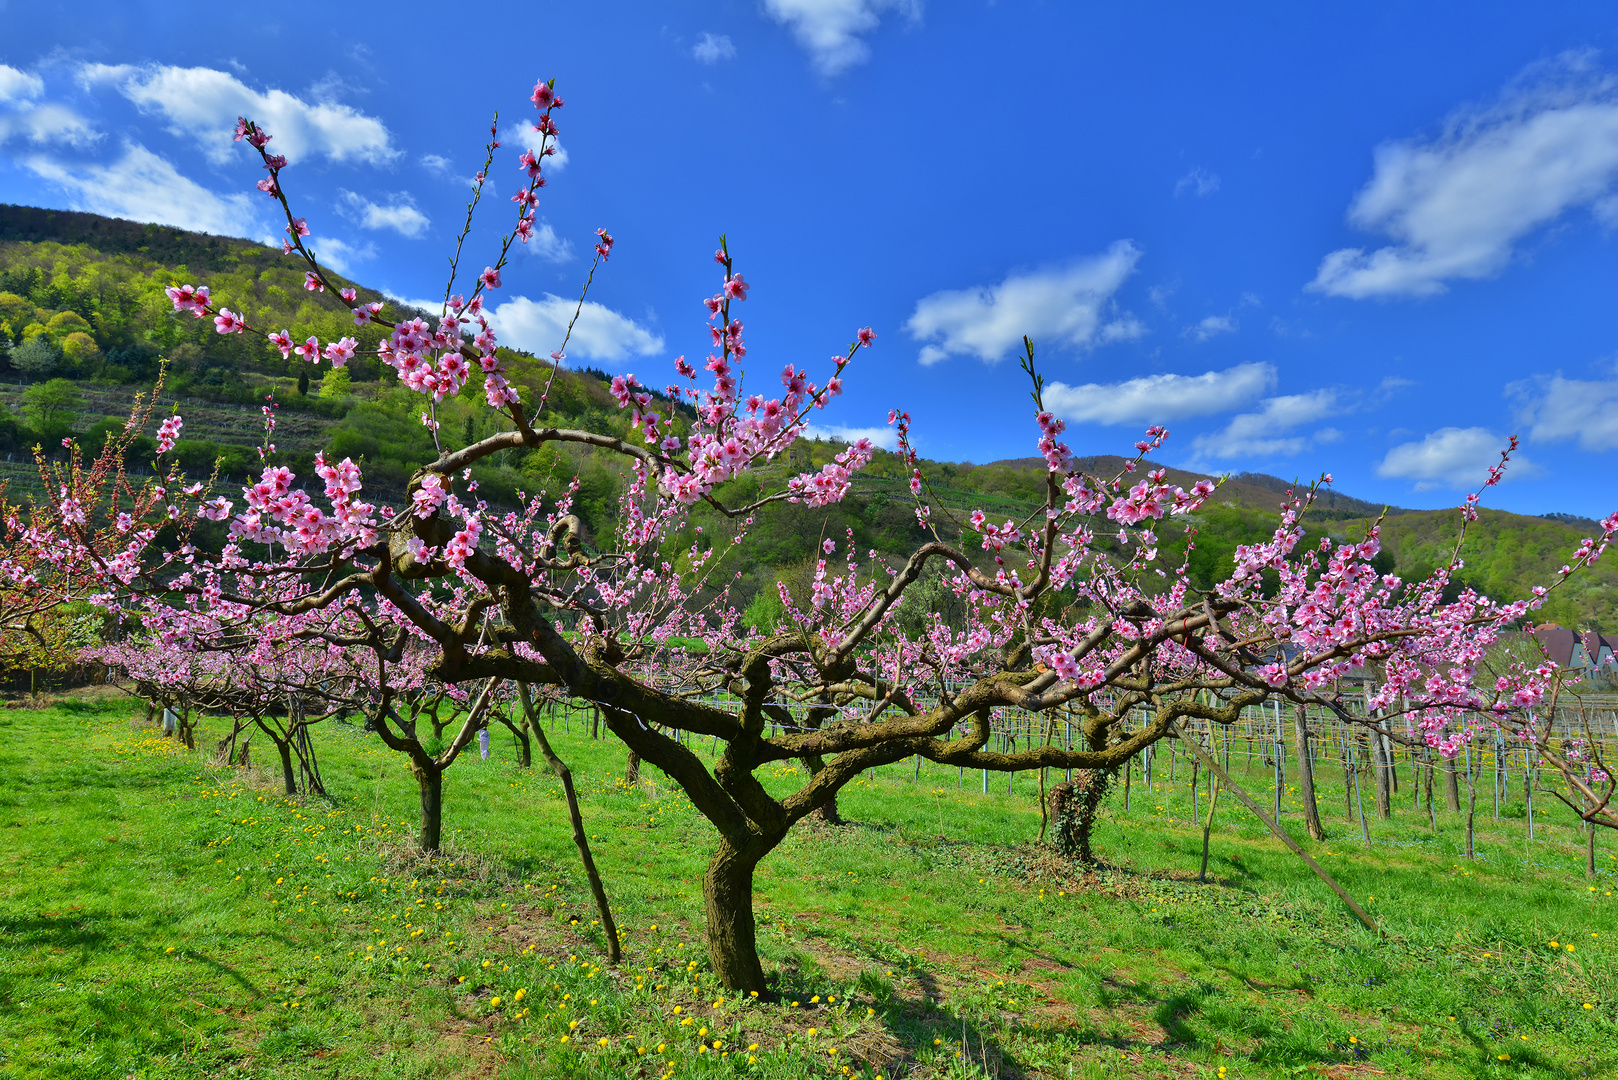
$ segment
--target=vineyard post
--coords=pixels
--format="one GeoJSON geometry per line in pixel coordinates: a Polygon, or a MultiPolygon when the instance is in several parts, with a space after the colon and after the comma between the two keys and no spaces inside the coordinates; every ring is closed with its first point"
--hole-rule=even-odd
{"type": "Polygon", "coordinates": [[[1298,704],[1294,716],[1300,794],[1307,828],[1312,840],[1321,841],[1326,839],[1317,804],[1313,773],[1312,742],[1308,726],[1306,706],[1298,704]]]}

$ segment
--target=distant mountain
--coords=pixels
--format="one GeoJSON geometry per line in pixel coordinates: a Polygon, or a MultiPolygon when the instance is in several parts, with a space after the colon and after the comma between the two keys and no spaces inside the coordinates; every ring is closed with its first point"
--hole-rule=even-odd
{"type": "MultiPolygon", "coordinates": [[[[1255,509],[1275,511],[1287,492],[1296,486],[1300,491],[1308,486],[1309,478],[1303,478],[1297,483],[1262,473],[1242,472],[1232,476],[1221,485],[1217,499],[1255,509]]],[[[1385,506],[1341,494],[1331,487],[1322,487],[1311,513],[1316,519],[1373,517],[1383,512],[1385,506]]],[[[1099,455],[1078,458],[1081,468],[1090,474],[1111,476],[1122,470],[1127,459],[1117,455],[1099,455]]],[[[1007,468],[1043,471],[1046,463],[1039,456],[992,462],[982,468],[1007,468]]],[[[1218,477],[1167,466],[1168,479],[1174,484],[1188,488],[1198,480],[1218,477]]],[[[1389,507],[1389,515],[1407,513],[1403,509],[1389,507]]]]}

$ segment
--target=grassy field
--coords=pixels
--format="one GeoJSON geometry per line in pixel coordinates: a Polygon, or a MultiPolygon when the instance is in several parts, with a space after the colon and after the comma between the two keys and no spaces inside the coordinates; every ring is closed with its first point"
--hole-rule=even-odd
{"type": "Polygon", "coordinates": [[[1225,1076],[1609,1077],[1618,1075],[1618,844],[1603,836],[1598,879],[1585,880],[1581,836],[1546,804],[1532,844],[1519,818],[1482,816],[1478,859],[1461,858],[1459,822],[1443,813],[1435,835],[1405,798],[1393,822],[1372,822],[1372,848],[1343,820],[1341,791],[1322,790],[1331,839],[1309,848],[1385,926],[1376,938],[1233,800],[1220,800],[1209,885],[1195,883],[1201,832],[1191,826],[1186,769],[1170,784],[1164,762],[1149,792],[1136,774],[1128,813],[1115,791],[1096,839],[1107,870],[1081,875],[1034,843],[1039,824],[1033,777],[995,778],[986,797],[976,776],[893,765],[844,793],[845,828],[799,829],[760,869],[761,944],[782,1001],[733,1000],[706,975],[699,886],[713,834],[686,801],[650,769],[639,791],[622,786],[623,750],[575,721],[552,737],[579,777],[583,810],[624,937],[625,963],[610,968],[553,778],[514,767],[509,739],[496,738],[492,761],[463,758],[445,777],[447,858],[429,864],[410,855],[415,789],[403,761],[353,727],[326,725],[316,739],[331,799],[286,799],[257,771],[219,770],[143,726],[125,698],[88,696],[0,717],[0,1077],[810,1077],[1225,1076]]]}

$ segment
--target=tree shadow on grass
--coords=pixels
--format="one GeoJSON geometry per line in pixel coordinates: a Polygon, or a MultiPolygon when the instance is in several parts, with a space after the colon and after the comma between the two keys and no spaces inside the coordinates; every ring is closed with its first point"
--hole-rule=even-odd
{"type": "MultiPolygon", "coordinates": [[[[1499,1076],[1502,1067],[1514,1070],[1531,1069],[1541,1073],[1573,1079],[1575,1073],[1534,1050],[1527,1041],[1517,1040],[1515,1046],[1511,1041],[1497,1038],[1494,1046],[1489,1045],[1489,1036],[1476,1030],[1469,1022],[1461,1021],[1460,1032],[1472,1047],[1476,1057],[1467,1067],[1470,1075],[1476,1077],[1499,1076]],[[1502,1061],[1502,1055],[1507,1055],[1507,1059],[1502,1061]]],[[[1592,1074],[1582,1071],[1578,1076],[1584,1077],[1592,1074]]]]}
{"type": "Polygon", "coordinates": [[[811,932],[798,945],[776,955],[777,968],[766,976],[774,993],[783,1001],[804,1003],[808,1008],[798,1020],[796,1008],[782,1028],[793,1031],[797,1024],[812,1025],[822,1005],[812,999],[825,992],[829,983],[855,983],[855,999],[875,1011],[876,1024],[842,1040],[841,1047],[852,1067],[861,1061],[881,1075],[900,1075],[924,1062],[942,1060],[948,1065],[959,1057],[969,1058],[987,1075],[1013,1080],[1040,1075],[1039,1071],[1006,1048],[997,1032],[971,1009],[946,1007],[946,990],[934,974],[924,968],[907,970],[920,994],[902,994],[892,980],[879,973],[901,962],[851,941],[833,939],[811,932]],[[856,977],[829,974],[804,945],[848,954],[860,970],[856,977]]]}
{"type": "MultiPolygon", "coordinates": [[[[10,952],[19,953],[40,950],[52,955],[73,954],[72,964],[82,968],[97,957],[110,955],[116,950],[120,960],[127,964],[141,957],[148,964],[171,958],[171,954],[154,946],[123,946],[116,937],[142,933],[141,926],[114,926],[115,921],[96,916],[70,917],[25,916],[0,918],[0,932],[7,940],[10,952]]],[[[262,990],[232,966],[192,947],[173,953],[184,960],[209,966],[235,981],[244,989],[258,997],[262,990]]],[[[28,974],[15,964],[8,964],[0,973],[0,1002],[15,1000],[15,989],[28,974]]],[[[241,941],[267,936],[287,948],[296,947],[291,939],[279,934],[230,934],[241,941]]]]}

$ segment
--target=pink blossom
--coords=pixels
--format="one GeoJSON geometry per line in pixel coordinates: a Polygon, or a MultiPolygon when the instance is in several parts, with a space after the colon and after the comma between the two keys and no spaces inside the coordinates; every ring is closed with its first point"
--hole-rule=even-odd
{"type": "Polygon", "coordinates": [[[306,276],[304,286],[307,291],[324,291],[324,283],[320,280],[319,276],[312,271],[306,271],[306,276]]]}
{"type": "Polygon", "coordinates": [[[156,439],[157,451],[159,455],[166,453],[172,449],[178,438],[183,425],[183,420],[180,415],[176,414],[163,421],[159,428],[156,439]]]}
{"type": "Polygon", "coordinates": [[[498,269],[494,267],[486,267],[480,276],[482,283],[490,288],[500,288],[502,283],[500,273],[498,269]]]}
{"type": "Polygon", "coordinates": [[[726,280],[724,284],[724,297],[746,301],[749,287],[740,273],[736,273],[726,280]]]}
{"type": "Polygon", "coordinates": [[[323,353],[324,357],[336,368],[344,367],[349,359],[354,355],[358,342],[354,338],[346,336],[337,341],[328,343],[323,353]]]}
{"type": "Polygon", "coordinates": [[[220,308],[219,313],[214,319],[216,330],[218,334],[240,333],[245,330],[246,324],[240,317],[226,308],[220,308]]]}

